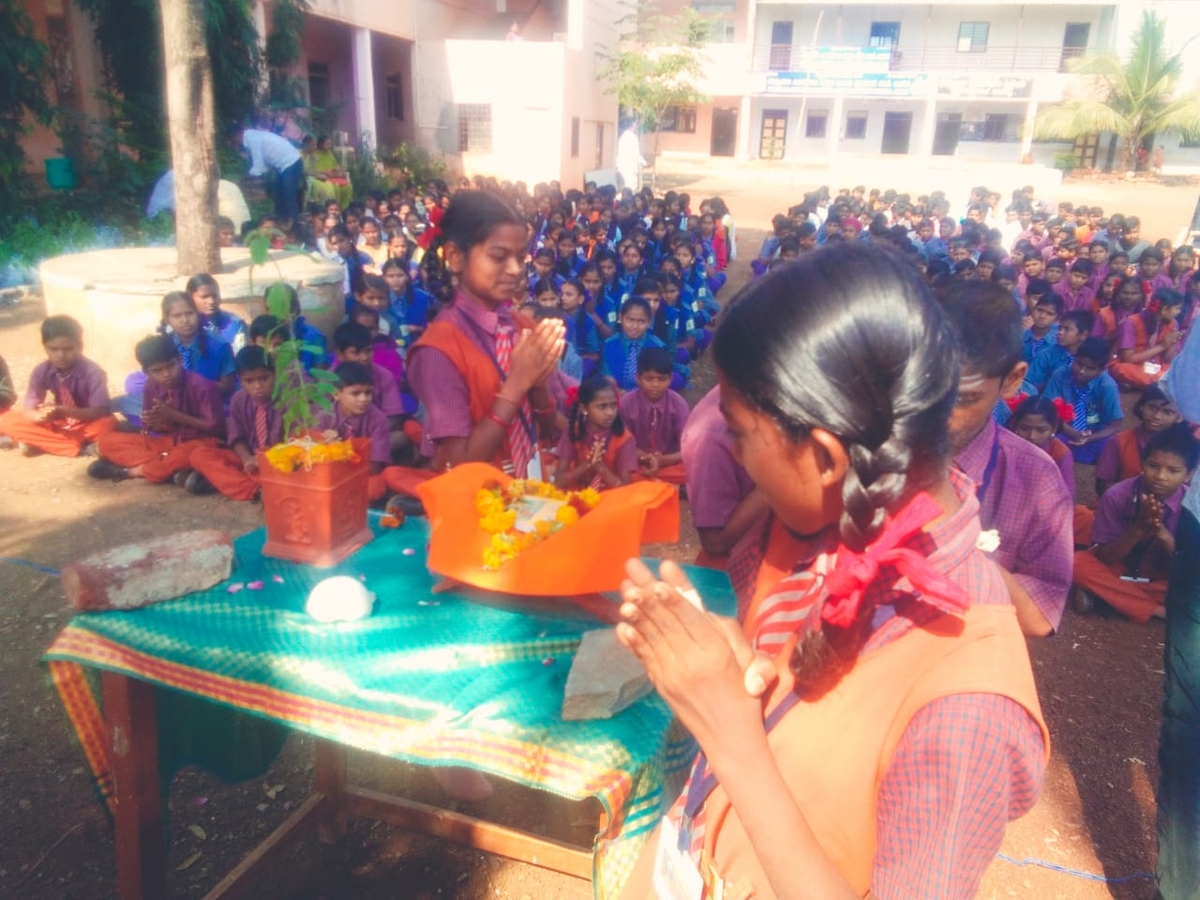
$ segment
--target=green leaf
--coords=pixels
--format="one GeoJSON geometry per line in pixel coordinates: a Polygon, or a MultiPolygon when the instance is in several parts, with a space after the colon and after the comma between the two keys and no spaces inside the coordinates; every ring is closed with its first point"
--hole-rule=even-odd
{"type": "MultiPolygon", "coordinates": [[[[266,294],[266,303],[268,311],[272,316],[284,321],[290,320],[291,314],[291,292],[286,284],[278,281],[268,287],[266,294]]],[[[266,242],[266,246],[269,250],[269,238],[266,242]]],[[[254,251],[252,246],[251,252],[253,257],[254,251]]]]}
{"type": "Polygon", "coordinates": [[[269,235],[259,231],[255,231],[250,234],[247,239],[246,245],[250,253],[251,261],[254,266],[263,265],[268,261],[271,242],[269,235]]]}

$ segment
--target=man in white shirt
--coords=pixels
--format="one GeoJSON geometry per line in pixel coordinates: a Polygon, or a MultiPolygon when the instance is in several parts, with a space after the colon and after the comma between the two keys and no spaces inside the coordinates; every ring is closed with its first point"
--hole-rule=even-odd
{"type": "Polygon", "coordinates": [[[240,147],[248,152],[251,161],[250,176],[261,177],[271,170],[276,172],[274,191],[275,216],[280,227],[284,229],[299,216],[300,190],[304,177],[302,157],[297,148],[286,139],[269,131],[255,128],[246,128],[241,132],[240,147]]]}

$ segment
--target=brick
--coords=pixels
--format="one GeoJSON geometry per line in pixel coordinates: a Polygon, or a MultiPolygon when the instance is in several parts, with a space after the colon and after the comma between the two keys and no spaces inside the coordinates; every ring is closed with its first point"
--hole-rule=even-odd
{"type": "Polygon", "coordinates": [[[234,553],[230,536],[221,531],[208,529],[173,534],[100,552],[64,568],[61,579],[68,603],[79,611],[130,610],[205,590],[227,579],[232,571],[234,553]]]}

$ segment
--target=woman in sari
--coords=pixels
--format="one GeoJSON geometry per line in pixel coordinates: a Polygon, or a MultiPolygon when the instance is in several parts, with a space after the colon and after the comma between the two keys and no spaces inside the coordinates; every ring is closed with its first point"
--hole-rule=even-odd
{"type": "Polygon", "coordinates": [[[341,168],[337,159],[329,146],[328,136],[322,135],[313,140],[312,136],[306,137],[302,144],[302,155],[306,177],[309,199],[322,203],[335,199],[343,210],[352,201],[352,185],[347,173],[341,168]]]}

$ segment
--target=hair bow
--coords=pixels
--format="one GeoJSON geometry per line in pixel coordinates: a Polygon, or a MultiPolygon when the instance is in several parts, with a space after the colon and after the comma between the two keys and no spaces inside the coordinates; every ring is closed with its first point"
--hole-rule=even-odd
{"type": "Polygon", "coordinates": [[[1051,401],[1059,416],[1060,420],[1067,423],[1073,422],[1075,415],[1075,407],[1061,398],[1055,398],[1051,401]]]}
{"type": "Polygon", "coordinates": [[[578,386],[570,386],[565,389],[565,395],[566,403],[568,408],[574,406],[578,399],[579,390],[578,386]]]}
{"type": "Polygon", "coordinates": [[[923,492],[912,499],[887,525],[873,543],[859,554],[839,544],[835,568],[825,577],[824,586],[828,595],[821,612],[822,620],[836,627],[849,628],[856,620],[866,591],[875,581],[882,567],[892,566],[899,575],[907,578],[921,595],[921,600],[948,614],[959,615],[969,607],[969,599],[963,588],[951,581],[933,567],[923,553],[901,545],[942,513],[941,507],[927,493],[923,492]]]}
{"type": "Polygon", "coordinates": [[[1026,399],[1028,398],[1028,395],[1024,393],[1020,393],[1016,395],[1003,400],[1005,404],[1011,412],[1015,412],[1016,408],[1026,399]]]}
{"type": "Polygon", "coordinates": [[[1162,305],[1161,299],[1156,294],[1148,303],[1146,309],[1147,313],[1153,316],[1158,314],[1162,305]]]}

